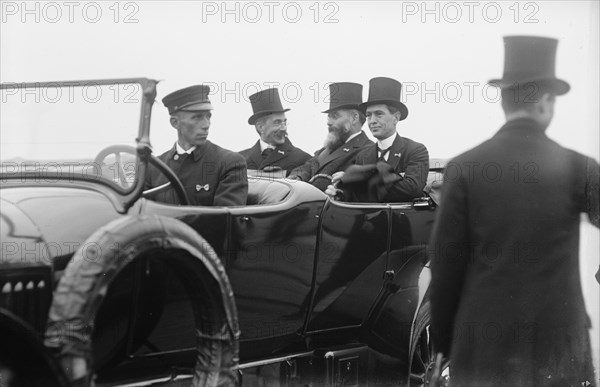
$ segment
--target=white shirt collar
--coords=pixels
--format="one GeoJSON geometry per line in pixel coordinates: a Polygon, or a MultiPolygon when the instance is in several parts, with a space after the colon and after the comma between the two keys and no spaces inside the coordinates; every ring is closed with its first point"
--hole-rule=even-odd
{"type": "Polygon", "coordinates": [[[380,149],[387,149],[392,146],[392,145],[396,138],[397,134],[398,133],[394,133],[393,135],[383,140],[377,140],[377,145],[379,148],[380,149]]]}
{"type": "Polygon", "coordinates": [[[363,132],[361,131],[358,132],[353,134],[344,142],[347,143],[350,141],[350,140],[359,135],[363,132]]]}
{"type": "Polygon", "coordinates": [[[196,149],[196,146],[193,146],[187,150],[185,150],[180,146],[178,142],[176,142],[176,150],[177,154],[181,155],[185,153],[190,154],[196,149]]]}
{"type": "Polygon", "coordinates": [[[261,140],[259,140],[261,149],[261,152],[268,148],[273,149],[275,149],[275,147],[269,144],[261,140]]]}

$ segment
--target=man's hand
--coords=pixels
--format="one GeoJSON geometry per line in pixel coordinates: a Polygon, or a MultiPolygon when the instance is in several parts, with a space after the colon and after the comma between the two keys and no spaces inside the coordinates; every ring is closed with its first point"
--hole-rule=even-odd
{"type": "Polygon", "coordinates": [[[339,182],[344,175],[345,172],[344,171],[340,171],[335,173],[332,175],[332,185],[336,187],[338,182],[339,182]]]}
{"type": "Polygon", "coordinates": [[[325,195],[326,194],[333,199],[339,200],[343,200],[343,190],[337,188],[337,185],[343,176],[345,172],[341,171],[337,172],[332,175],[332,184],[329,185],[325,191],[325,195]]]}
{"type": "Polygon", "coordinates": [[[332,185],[329,185],[325,191],[325,195],[326,194],[332,199],[338,200],[342,200],[343,196],[343,190],[336,188],[332,185]]]}

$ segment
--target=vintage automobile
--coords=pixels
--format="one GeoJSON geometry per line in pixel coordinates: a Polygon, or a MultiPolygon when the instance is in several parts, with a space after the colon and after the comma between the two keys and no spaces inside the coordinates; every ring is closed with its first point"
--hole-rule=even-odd
{"type": "Polygon", "coordinates": [[[124,386],[169,385],[177,386],[274,385],[288,386],[427,385],[433,368],[434,348],[429,336],[430,311],[426,291],[428,278],[426,246],[436,207],[429,199],[409,203],[349,203],[332,200],[308,183],[267,177],[249,177],[248,205],[232,207],[189,206],[185,191],[174,173],[152,154],[149,131],[157,81],[141,78],[47,83],[2,84],[0,205],[2,250],[0,263],[0,386],[124,386]],[[151,164],[164,173],[181,202],[177,205],[149,201],[143,182],[151,164]]]}

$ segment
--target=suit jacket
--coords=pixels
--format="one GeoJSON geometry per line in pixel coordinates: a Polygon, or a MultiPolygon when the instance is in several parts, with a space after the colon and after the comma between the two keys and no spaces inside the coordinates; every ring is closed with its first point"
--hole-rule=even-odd
{"type": "MultiPolygon", "coordinates": [[[[365,133],[361,131],[361,133],[353,138],[349,141],[330,153],[325,147],[315,152],[315,156],[311,158],[303,165],[295,169],[290,173],[289,177],[298,179],[304,181],[308,181],[316,175],[320,174],[331,175],[339,171],[343,171],[349,166],[353,164],[358,153],[368,145],[374,144],[368,138],[365,133]]],[[[323,191],[324,191],[331,182],[329,179],[317,179],[311,183],[323,191]]]]}
{"type": "Polygon", "coordinates": [[[599,183],[600,167],[596,161],[560,146],[545,135],[544,130],[531,120],[520,119],[506,123],[493,138],[457,157],[446,165],[442,197],[429,247],[432,264],[432,280],[430,288],[433,333],[438,349],[451,357],[453,383],[462,386],[538,386],[581,385],[587,380],[594,383],[588,332],[589,325],[581,290],[578,260],[580,212],[587,212],[595,225],[599,226],[599,183]]]}
{"type": "MultiPolygon", "coordinates": [[[[346,199],[351,201],[372,202],[405,202],[423,196],[423,192],[429,171],[429,157],[427,149],[424,145],[407,138],[397,135],[390,149],[387,163],[389,167],[385,168],[381,165],[373,169],[376,174],[366,182],[367,186],[360,190],[351,189],[345,193],[346,199]]],[[[376,165],[378,159],[377,144],[371,144],[360,151],[356,157],[355,165],[376,165]]]]}
{"type": "Polygon", "coordinates": [[[259,140],[253,147],[238,152],[246,159],[248,169],[255,169],[260,170],[270,166],[279,167],[286,171],[286,175],[290,173],[294,168],[303,164],[310,158],[310,155],[299,148],[293,146],[293,145],[287,137],[285,143],[276,147],[272,153],[267,158],[263,160],[262,153],[259,140]]]}
{"type": "MultiPolygon", "coordinates": [[[[177,155],[175,146],[158,157],[167,164],[180,179],[190,200],[192,205],[213,206],[226,206],[245,205],[248,191],[247,173],[245,160],[238,154],[207,141],[204,145],[199,146],[189,155],[177,155]]],[[[155,168],[151,166],[146,184],[147,188],[157,187],[167,182],[167,178],[155,168]]],[[[170,188],[149,197],[154,200],[170,203],[179,203],[176,197],[174,189],[170,188]]]]}

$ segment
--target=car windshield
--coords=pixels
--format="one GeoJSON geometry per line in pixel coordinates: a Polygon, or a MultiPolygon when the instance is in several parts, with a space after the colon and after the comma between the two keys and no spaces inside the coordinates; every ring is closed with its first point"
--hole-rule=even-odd
{"type": "Polygon", "coordinates": [[[127,150],[133,149],[139,129],[140,112],[142,101],[142,86],[136,82],[121,84],[104,84],[100,82],[89,81],[85,82],[66,82],[30,84],[6,83],[2,85],[0,117],[0,154],[2,181],[16,177],[29,180],[47,182],[60,181],[67,179],[102,180],[123,189],[131,188],[135,180],[136,156],[127,150]]]}

